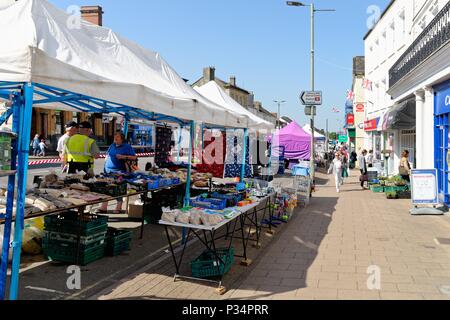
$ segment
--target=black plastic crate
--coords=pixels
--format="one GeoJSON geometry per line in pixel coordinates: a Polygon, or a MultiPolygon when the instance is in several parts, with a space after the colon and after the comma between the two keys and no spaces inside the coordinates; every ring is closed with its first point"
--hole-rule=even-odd
{"type": "Polygon", "coordinates": [[[92,183],[90,184],[86,184],[90,189],[91,192],[93,192],[106,195],[113,197],[123,196],[127,194],[127,183],[116,184],[96,183],[92,183]]]}
{"type": "Polygon", "coordinates": [[[89,236],[104,232],[106,232],[108,227],[108,216],[94,215],[96,214],[83,215],[80,217],[78,213],[73,211],[69,211],[55,215],[45,216],[45,231],[57,232],[67,234],[77,235],[84,236],[89,236]]]}
{"type": "Polygon", "coordinates": [[[112,228],[108,228],[106,239],[106,246],[105,251],[106,255],[110,256],[114,256],[118,255],[124,251],[130,250],[130,245],[132,237],[132,232],[128,230],[123,230],[112,228]]]}

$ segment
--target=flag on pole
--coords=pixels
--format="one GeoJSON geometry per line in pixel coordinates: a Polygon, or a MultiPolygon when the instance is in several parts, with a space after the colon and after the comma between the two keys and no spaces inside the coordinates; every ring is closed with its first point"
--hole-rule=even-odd
{"type": "Polygon", "coordinates": [[[366,89],[370,91],[372,91],[372,81],[368,80],[370,79],[364,78],[363,83],[363,88],[366,89]]]}
{"type": "Polygon", "coordinates": [[[333,113],[340,113],[340,110],[335,107],[333,107],[332,110],[333,113]]]}
{"type": "Polygon", "coordinates": [[[347,100],[353,101],[355,97],[355,95],[353,91],[351,90],[350,89],[347,93],[347,100]]]}

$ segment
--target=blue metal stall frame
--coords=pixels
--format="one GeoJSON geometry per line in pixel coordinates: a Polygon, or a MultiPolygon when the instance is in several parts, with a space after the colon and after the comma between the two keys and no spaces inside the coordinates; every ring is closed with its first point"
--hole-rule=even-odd
{"type": "Polygon", "coordinates": [[[0,125],[3,125],[13,114],[13,132],[17,133],[17,138],[12,144],[12,155],[11,168],[15,170],[17,162],[17,173],[10,175],[8,181],[8,192],[6,214],[2,217],[5,221],[3,247],[1,253],[0,280],[0,300],[5,300],[9,251],[12,247],[13,253],[9,299],[16,301],[18,297],[20,264],[22,241],[22,235],[24,227],[24,217],[29,151],[29,141],[31,134],[32,106],[53,103],[60,103],[82,112],[107,113],[117,113],[125,117],[124,134],[128,132],[128,123],[131,118],[141,118],[153,121],[175,122],[182,126],[190,124],[191,128],[190,160],[188,166],[188,180],[186,186],[186,199],[189,199],[190,185],[190,177],[192,162],[193,135],[195,135],[195,122],[182,120],[177,118],[143,110],[136,107],[132,107],[50,86],[36,83],[8,82],[0,81],[0,98],[11,101],[11,106],[0,118],[0,125]],[[16,217],[13,219],[13,209],[16,178],[17,178],[17,200],[16,217]],[[13,241],[10,243],[13,220],[15,221],[15,229],[13,241]]]}

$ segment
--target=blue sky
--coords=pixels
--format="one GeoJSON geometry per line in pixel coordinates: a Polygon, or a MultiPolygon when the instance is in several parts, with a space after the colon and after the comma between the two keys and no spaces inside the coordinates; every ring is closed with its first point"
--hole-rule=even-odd
{"type": "MultiPolygon", "coordinates": [[[[310,89],[309,53],[310,49],[309,8],[289,7],[284,0],[130,0],[126,1],[110,0],[49,0],[63,10],[72,5],[101,5],[104,10],[104,25],[150,49],[160,52],[167,62],[183,77],[193,82],[201,77],[203,66],[214,66],[218,77],[227,80],[231,74],[236,76],[238,85],[255,93],[255,99],[263,102],[264,107],[272,112],[278,110],[273,100],[288,100],[281,112],[302,124],[309,122],[298,99],[300,91],[310,89]]],[[[353,56],[364,55],[363,37],[368,32],[367,21],[372,14],[366,11],[373,4],[384,10],[390,0],[314,0],[317,9],[336,9],[336,12],[316,13],[316,89],[324,91],[324,105],[318,108],[317,127],[324,128],[328,117],[330,130],[337,130],[342,124],[347,89],[351,88],[353,56]],[[341,109],[341,115],[331,113],[332,106],[341,109]]]]}

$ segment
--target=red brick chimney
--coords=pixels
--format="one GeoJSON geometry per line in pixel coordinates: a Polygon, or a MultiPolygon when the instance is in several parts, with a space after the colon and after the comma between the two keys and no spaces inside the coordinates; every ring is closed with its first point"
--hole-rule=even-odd
{"type": "Polygon", "coordinates": [[[103,13],[104,13],[101,6],[82,6],[80,12],[81,10],[81,17],[85,20],[91,23],[101,26],[103,25],[103,13]]]}

